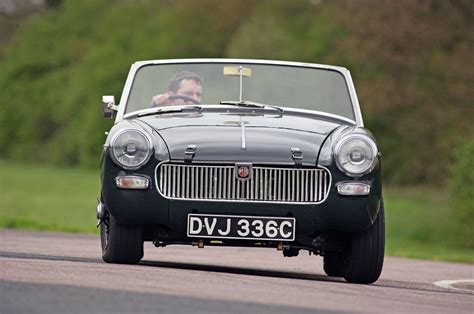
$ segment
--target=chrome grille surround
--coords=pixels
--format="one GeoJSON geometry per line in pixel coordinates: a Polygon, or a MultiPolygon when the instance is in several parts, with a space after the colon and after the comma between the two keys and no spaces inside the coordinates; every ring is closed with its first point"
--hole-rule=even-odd
{"type": "Polygon", "coordinates": [[[191,164],[163,162],[156,167],[155,174],[155,180],[156,188],[162,196],[168,199],[204,201],[283,203],[300,204],[318,204],[325,201],[329,193],[332,178],[330,172],[327,168],[320,166],[316,168],[287,168],[260,166],[253,166],[250,179],[244,181],[237,178],[235,164],[225,164],[195,163],[191,164]]]}

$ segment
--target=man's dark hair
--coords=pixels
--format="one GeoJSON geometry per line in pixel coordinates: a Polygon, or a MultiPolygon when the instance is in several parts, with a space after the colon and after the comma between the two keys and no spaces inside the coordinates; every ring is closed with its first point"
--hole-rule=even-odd
{"type": "Polygon", "coordinates": [[[170,79],[168,91],[176,92],[179,89],[181,81],[186,79],[188,80],[192,80],[199,84],[200,85],[202,85],[203,80],[200,76],[195,73],[187,71],[182,71],[175,73],[171,79],[170,79]]]}

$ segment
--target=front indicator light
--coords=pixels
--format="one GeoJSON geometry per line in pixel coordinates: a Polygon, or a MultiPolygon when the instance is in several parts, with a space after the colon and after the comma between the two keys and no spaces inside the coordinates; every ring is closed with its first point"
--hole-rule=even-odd
{"type": "Polygon", "coordinates": [[[116,177],[115,181],[118,188],[125,189],[148,189],[150,180],[148,178],[139,176],[127,175],[129,176],[122,176],[116,177]]]}
{"type": "Polygon", "coordinates": [[[349,196],[361,196],[368,195],[370,192],[370,185],[362,182],[341,182],[337,184],[337,190],[340,195],[349,196]]]}

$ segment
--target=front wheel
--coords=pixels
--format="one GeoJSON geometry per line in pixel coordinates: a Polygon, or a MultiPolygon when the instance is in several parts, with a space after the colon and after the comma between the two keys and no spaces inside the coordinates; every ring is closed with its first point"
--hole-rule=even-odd
{"type": "Polygon", "coordinates": [[[343,253],[343,270],[342,268],[343,277],[349,282],[354,283],[369,284],[375,282],[379,277],[382,271],[384,256],[385,232],[384,209],[383,201],[382,201],[378,215],[371,227],[359,234],[353,235],[349,241],[348,246],[343,253]]]}
{"type": "Polygon", "coordinates": [[[108,263],[131,264],[137,264],[143,256],[143,234],[140,227],[119,224],[108,212],[100,225],[100,229],[102,252],[102,259],[108,263]]]}

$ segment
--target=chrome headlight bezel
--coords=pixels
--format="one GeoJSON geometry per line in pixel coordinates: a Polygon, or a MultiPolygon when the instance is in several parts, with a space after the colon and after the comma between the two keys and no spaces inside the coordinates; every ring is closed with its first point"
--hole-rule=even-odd
{"type": "MultiPolygon", "coordinates": [[[[363,134],[350,134],[342,137],[335,145],[333,150],[334,154],[334,159],[336,164],[340,171],[351,177],[359,177],[364,175],[373,171],[377,163],[378,148],[374,140],[370,137],[363,134]],[[350,145],[350,142],[355,140],[360,140],[365,143],[370,150],[372,154],[370,158],[366,158],[369,162],[357,171],[352,171],[345,166],[341,154],[341,149],[346,145],[350,145]]],[[[355,163],[351,163],[352,166],[359,166],[355,163]]],[[[363,165],[363,162],[360,162],[359,165],[363,165]]]]}
{"type": "Polygon", "coordinates": [[[146,164],[150,159],[153,153],[153,146],[151,138],[144,132],[137,129],[128,128],[119,131],[113,136],[110,142],[110,147],[109,152],[112,159],[117,165],[127,170],[136,170],[140,168],[146,164]],[[117,147],[117,142],[120,137],[124,135],[129,132],[133,132],[139,135],[143,141],[143,142],[139,144],[143,144],[143,149],[146,150],[146,154],[144,158],[143,158],[138,162],[132,165],[123,163],[119,158],[116,154],[115,148],[117,147]]]}

